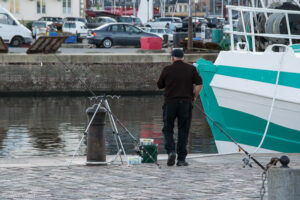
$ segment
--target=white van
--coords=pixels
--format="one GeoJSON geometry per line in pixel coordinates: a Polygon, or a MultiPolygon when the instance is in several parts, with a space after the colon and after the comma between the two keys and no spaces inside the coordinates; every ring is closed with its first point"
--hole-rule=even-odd
{"type": "Polygon", "coordinates": [[[83,22],[75,21],[67,21],[63,23],[62,31],[65,33],[71,33],[78,36],[79,37],[87,37],[88,35],[88,30],[86,26],[83,22]]]}
{"type": "Polygon", "coordinates": [[[30,44],[33,40],[31,31],[19,22],[11,13],[1,6],[0,7],[0,36],[4,42],[4,43],[9,44],[14,47],[21,47],[23,43],[24,44],[30,44]]]}

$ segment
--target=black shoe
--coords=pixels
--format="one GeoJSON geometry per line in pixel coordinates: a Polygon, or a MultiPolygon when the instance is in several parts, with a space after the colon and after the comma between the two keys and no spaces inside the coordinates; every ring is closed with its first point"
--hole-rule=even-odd
{"type": "Polygon", "coordinates": [[[169,166],[173,166],[175,164],[176,154],[175,152],[172,152],[168,154],[168,158],[167,165],[169,166]]]}
{"type": "Polygon", "coordinates": [[[189,165],[186,161],[182,161],[178,160],[176,165],[179,166],[188,166],[189,165]]]}

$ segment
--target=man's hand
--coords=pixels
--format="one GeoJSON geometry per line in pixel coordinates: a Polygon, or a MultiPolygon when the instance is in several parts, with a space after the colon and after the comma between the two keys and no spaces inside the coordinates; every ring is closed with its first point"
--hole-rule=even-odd
{"type": "Polygon", "coordinates": [[[202,88],[202,85],[196,85],[194,88],[194,93],[193,102],[195,102],[197,98],[198,97],[200,92],[202,88]]]}

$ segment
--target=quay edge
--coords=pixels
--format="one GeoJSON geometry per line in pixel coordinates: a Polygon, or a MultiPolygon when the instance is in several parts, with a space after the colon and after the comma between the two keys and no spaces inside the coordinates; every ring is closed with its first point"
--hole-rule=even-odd
{"type": "MultiPolygon", "coordinates": [[[[170,63],[170,54],[166,53],[143,53],[117,54],[113,53],[109,54],[89,53],[85,54],[0,54],[0,93],[4,94],[39,93],[81,93],[86,91],[85,87],[77,80],[79,78],[86,82],[89,87],[94,91],[109,92],[147,92],[158,92],[156,86],[156,82],[163,67],[170,63]],[[59,60],[61,60],[71,68],[80,77],[75,77],[75,75],[62,64],[59,60]]],[[[216,53],[204,53],[202,54],[185,54],[185,61],[192,64],[196,62],[199,58],[214,61],[218,54],[216,53]]]]}

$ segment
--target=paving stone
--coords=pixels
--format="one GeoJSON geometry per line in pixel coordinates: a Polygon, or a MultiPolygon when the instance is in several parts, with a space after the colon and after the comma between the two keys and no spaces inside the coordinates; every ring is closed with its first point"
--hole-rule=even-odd
{"type": "MultiPolygon", "coordinates": [[[[230,199],[239,200],[260,199],[259,193],[261,186],[261,176],[262,170],[253,164],[253,168],[242,168],[242,154],[231,154],[233,155],[195,157],[188,160],[191,166],[185,167],[168,167],[165,160],[158,161],[163,168],[159,169],[153,164],[145,164],[133,166],[121,165],[93,166],[84,166],[85,157],[77,157],[70,169],[66,164],[69,158],[39,158],[26,159],[26,163],[23,166],[21,160],[0,160],[0,200],[21,199],[27,199],[68,200],[72,199],[85,200],[112,199],[198,199],[204,200],[213,199],[219,200],[230,199]]],[[[292,162],[290,166],[295,167],[300,165],[300,154],[289,154],[290,158],[292,162]]],[[[263,154],[255,156],[265,166],[270,159],[276,155],[263,154]]],[[[264,198],[267,199],[267,193],[264,198]]]]}

